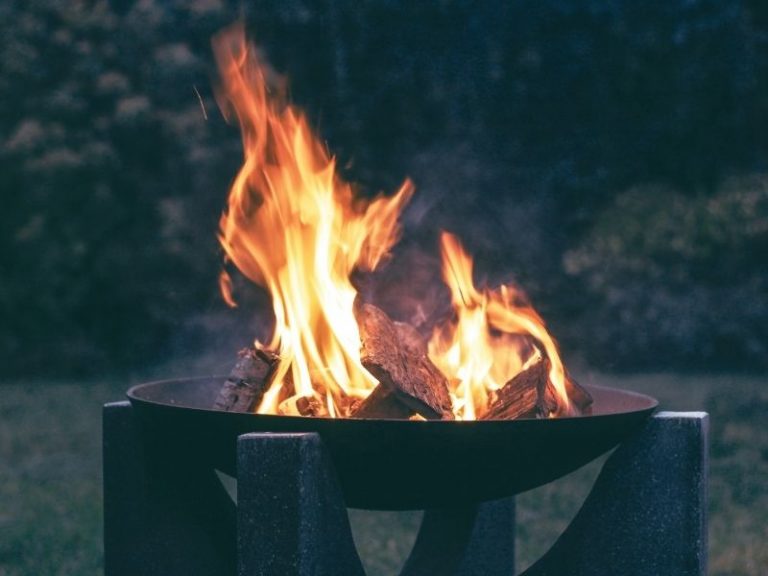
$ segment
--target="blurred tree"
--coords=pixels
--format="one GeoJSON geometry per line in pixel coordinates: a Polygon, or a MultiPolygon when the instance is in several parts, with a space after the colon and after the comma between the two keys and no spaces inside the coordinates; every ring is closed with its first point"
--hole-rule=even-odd
{"type": "Polygon", "coordinates": [[[575,279],[581,281],[588,295],[577,323],[582,339],[589,341],[588,356],[600,364],[627,367],[677,366],[691,370],[715,367],[746,370],[768,367],[768,270],[764,264],[768,248],[768,175],[728,179],[714,194],[688,196],[663,186],[639,186],[616,196],[611,205],[601,213],[580,245],[564,254],[564,269],[575,279]]]}
{"type": "Polygon", "coordinates": [[[208,95],[208,64],[193,52],[200,48],[207,58],[207,45],[190,47],[186,35],[202,41],[226,21],[218,2],[127,2],[121,11],[107,2],[7,1],[0,9],[0,34],[4,39],[0,53],[0,101],[9,104],[0,108],[0,185],[4,199],[1,220],[0,348],[4,372],[41,373],[79,373],[140,363],[154,357],[177,320],[215,290],[215,210],[204,216],[193,212],[210,206],[220,195],[205,203],[206,188],[221,175],[209,169],[227,149],[237,155],[233,134],[210,147],[208,137],[221,131],[221,122],[205,122],[194,88],[196,81],[208,95]],[[182,200],[196,195],[204,199],[199,204],[182,200]],[[197,229],[203,222],[208,227],[202,235],[197,229]],[[191,276],[203,281],[184,282],[191,276]]]}
{"type": "MultiPolygon", "coordinates": [[[[717,188],[727,175],[764,169],[768,144],[762,127],[768,123],[768,17],[761,1],[676,0],[649,5],[623,0],[466,1],[423,3],[400,0],[300,0],[240,2],[236,0],[8,0],[0,4],[0,178],[0,353],[3,373],[81,373],[143,365],[167,351],[169,339],[189,319],[221,308],[215,289],[219,258],[214,232],[227,187],[241,159],[237,129],[226,125],[214,107],[209,37],[241,15],[275,67],[289,79],[292,94],[339,157],[345,174],[371,191],[394,189],[405,175],[413,176],[420,191],[408,216],[405,244],[432,250],[436,227],[449,227],[466,239],[490,277],[513,271],[557,330],[597,330],[607,318],[685,311],[686,322],[670,321],[669,339],[628,334],[616,359],[653,359],[660,348],[672,359],[722,358],[706,351],[717,342],[737,342],[733,358],[757,358],[765,343],[747,319],[748,302],[764,289],[753,258],[727,259],[727,242],[686,223],[674,241],[710,246],[706,255],[663,246],[667,236],[625,246],[613,264],[600,236],[618,237],[675,211],[681,221],[704,219],[718,230],[740,216],[729,208],[715,226],[710,209],[729,195],[717,188]],[[739,301],[745,319],[724,332],[714,302],[739,301]],[[676,192],[624,192],[646,182],[663,182],[676,192]],[[626,211],[621,229],[607,231],[605,222],[626,211]],[[706,269],[729,269],[728,285],[706,269]],[[598,277],[616,268],[604,285],[598,277]],[[574,282],[585,282],[585,291],[573,290],[574,282]],[[658,268],[659,282],[647,280],[658,268]]],[[[577,339],[592,355],[620,342],[577,339]]],[[[190,330],[208,342],[219,327],[190,330]]]]}

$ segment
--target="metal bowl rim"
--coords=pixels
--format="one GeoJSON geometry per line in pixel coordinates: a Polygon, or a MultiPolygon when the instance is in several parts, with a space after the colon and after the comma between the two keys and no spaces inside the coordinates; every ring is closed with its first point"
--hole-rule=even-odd
{"type": "Polygon", "coordinates": [[[179,384],[183,382],[197,382],[209,380],[226,380],[227,376],[212,375],[183,378],[172,378],[141,383],[131,386],[125,394],[132,403],[137,402],[165,408],[205,413],[246,415],[256,417],[266,422],[270,420],[279,421],[316,422],[320,425],[329,425],[333,422],[396,422],[402,425],[418,427],[423,426],[491,426],[499,423],[522,422],[566,422],[580,420],[587,418],[594,419],[656,410],[659,404],[658,399],[642,393],[607,386],[593,385],[582,385],[588,390],[603,391],[620,394],[626,398],[632,397],[639,404],[624,410],[615,410],[580,416],[564,416],[551,419],[531,418],[520,418],[512,420],[495,419],[491,420],[412,420],[388,418],[340,418],[314,417],[236,412],[226,412],[218,410],[156,400],[143,397],[141,393],[143,389],[148,389],[165,384],[179,384]]]}

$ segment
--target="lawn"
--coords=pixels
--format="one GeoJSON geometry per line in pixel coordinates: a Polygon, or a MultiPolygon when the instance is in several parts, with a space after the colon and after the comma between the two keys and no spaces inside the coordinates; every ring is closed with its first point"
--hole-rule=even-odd
{"type": "MultiPolygon", "coordinates": [[[[27,382],[0,384],[0,576],[101,575],[103,554],[101,540],[101,404],[120,398],[128,384],[88,384],[27,382]]],[[[617,377],[586,373],[580,377],[584,383],[608,384],[646,392],[658,397],[664,410],[705,410],[711,413],[710,547],[710,574],[757,576],[768,572],[768,413],[768,382],[758,377],[651,375],[617,377]]],[[[553,484],[521,495],[518,499],[518,569],[523,569],[543,553],[576,513],[599,469],[598,461],[553,484]]],[[[351,517],[356,539],[370,575],[395,574],[407,554],[418,525],[419,513],[376,513],[353,511],[351,517]]]]}

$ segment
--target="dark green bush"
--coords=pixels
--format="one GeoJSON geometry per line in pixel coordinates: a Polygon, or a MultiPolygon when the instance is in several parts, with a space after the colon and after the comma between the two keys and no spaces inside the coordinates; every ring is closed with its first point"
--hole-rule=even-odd
{"type": "Polygon", "coordinates": [[[768,177],[762,175],[730,179],[712,194],[686,195],[664,186],[643,186],[634,188],[616,196],[613,203],[598,216],[592,228],[579,246],[564,255],[564,268],[586,289],[584,310],[578,325],[588,327],[589,353],[594,360],[629,366],[678,365],[692,369],[716,366],[748,369],[768,365],[768,269],[765,258],[768,253],[768,177]]]}
{"type": "MultiPolygon", "coordinates": [[[[577,341],[595,359],[604,351],[619,363],[676,359],[731,358],[740,365],[756,362],[764,350],[765,284],[754,253],[762,235],[743,232],[747,204],[734,193],[718,192],[722,205],[673,193],[670,200],[648,200],[661,193],[612,196],[639,181],[669,182],[681,188],[705,188],[726,174],[756,169],[768,151],[761,129],[768,120],[768,18],[761,2],[674,1],[645,6],[626,0],[544,0],[419,3],[402,0],[298,0],[242,2],[231,0],[6,0],[0,10],[0,373],[81,373],[143,366],[180,342],[207,345],[223,332],[216,281],[220,259],[214,233],[226,190],[241,158],[237,129],[224,124],[212,98],[210,36],[242,15],[275,67],[288,76],[291,95],[305,108],[348,175],[372,191],[393,189],[408,174],[420,189],[403,239],[431,252],[437,228],[446,227],[461,235],[478,257],[478,269],[495,279],[513,271],[560,334],[588,331],[596,337],[577,341]],[[637,242],[608,247],[600,234],[612,237],[633,233],[637,242]],[[584,240],[567,257],[571,277],[562,272],[561,259],[572,238],[584,240]],[[646,237],[655,212],[670,221],[646,237]],[[621,225],[607,225],[602,210],[624,216],[621,225]],[[582,295],[573,291],[574,281],[587,287],[582,295]],[[724,302],[738,314],[719,314],[724,302]]],[[[249,294],[242,298],[263,307],[263,298],[249,294]]]]}
{"type": "Polygon", "coordinates": [[[207,41],[211,33],[228,20],[218,2],[152,2],[122,3],[35,1],[4,2],[0,10],[0,102],[0,183],[3,205],[0,215],[0,354],[3,372],[43,373],[84,372],[144,363],[159,351],[176,322],[215,291],[216,262],[215,235],[216,210],[202,211],[221,204],[228,176],[214,170],[228,151],[237,160],[236,135],[224,130],[221,120],[205,121],[194,89],[197,83],[211,108],[207,41]],[[218,135],[215,148],[209,142],[218,135]]]}

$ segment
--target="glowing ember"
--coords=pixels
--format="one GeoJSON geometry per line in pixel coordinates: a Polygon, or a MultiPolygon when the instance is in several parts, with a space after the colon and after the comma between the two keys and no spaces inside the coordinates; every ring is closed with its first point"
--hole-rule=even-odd
{"type": "MultiPolygon", "coordinates": [[[[268,85],[266,68],[259,61],[256,50],[246,43],[243,26],[236,26],[215,37],[214,47],[222,80],[219,101],[223,111],[236,117],[241,128],[245,160],[231,188],[226,209],[220,221],[220,240],[228,259],[252,282],[267,288],[272,298],[276,326],[269,342],[254,344],[275,353],[279,359],[270,374],[271,382],[255,408],[260,413],[346,416],[380,384],[361,362],[361,336],[354,309],[357,293],[349,278],[354,269],[372,270],[387,254],[400,235],[398,216],[414,192],[409,180],[393,195],[366,200],[355,196],[351,187],[336,175],[334,159],[311,132],[303,115],[268,85]]],[[[429,359],[416,353],[416,374],[432,361],[448,379],[455,418],[469,420],[483,416],[496,392],[542,354],[549,360],[549,379],[558,405],[550,415],[570,414],[565,372],[555,344],[537,313],[510,287],[478,291],[472,282],[472,261],[453,235],[442,235],[443,276],[451,291],[455,318],[436,328],[429,344],[429,359]]],[[[220,285],[225,301],[234,306],[230,278],[223,272],[220,285]]]]}

